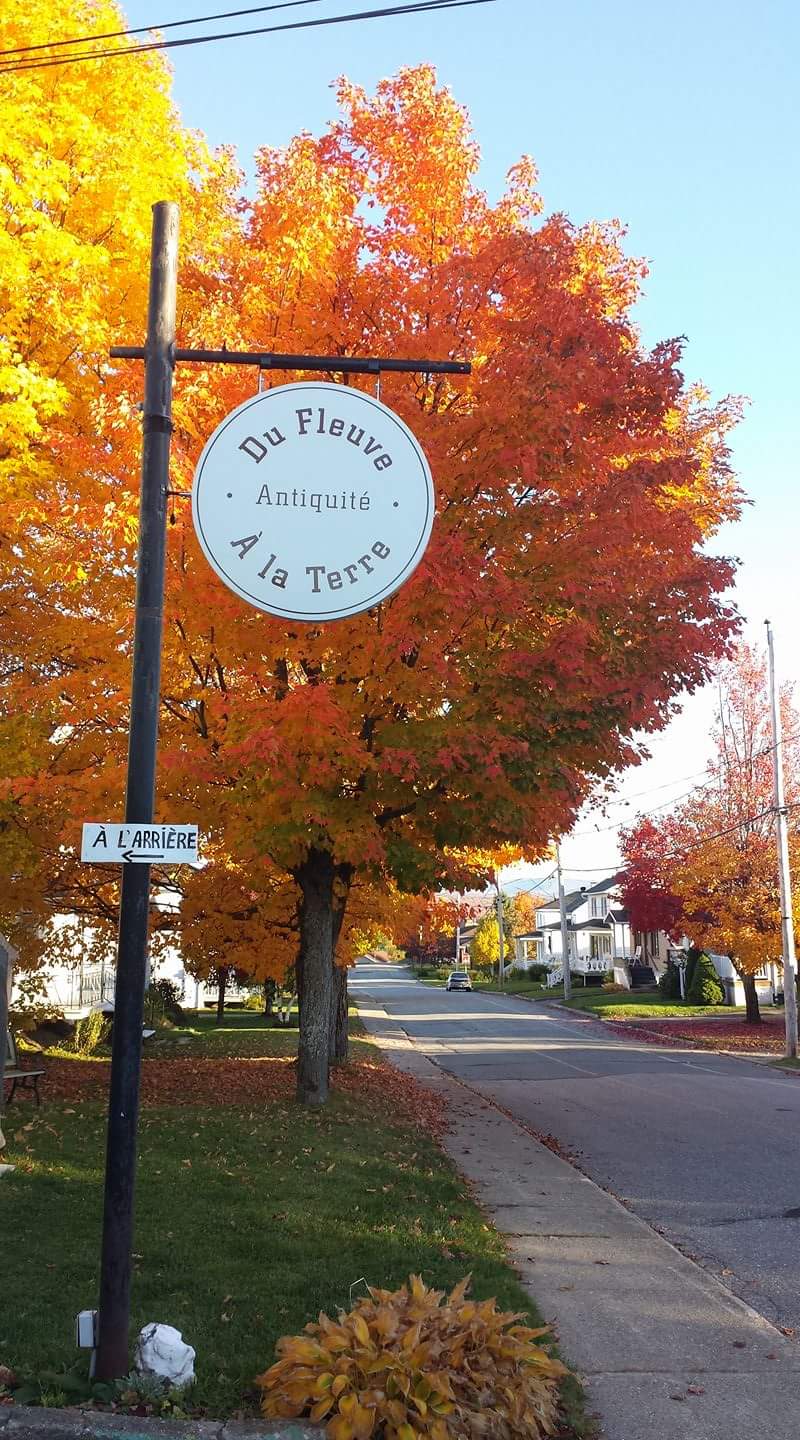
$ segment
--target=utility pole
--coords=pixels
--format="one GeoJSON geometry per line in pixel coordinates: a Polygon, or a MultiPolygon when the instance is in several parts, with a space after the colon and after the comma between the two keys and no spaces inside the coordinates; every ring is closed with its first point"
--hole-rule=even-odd
{"type": "MultiPolygon", "coordinates": [[[[125,822],[145,826],[153,821],[159,706],[168,483],[177,278],[178,206],[172,202],[158,202],[153,209],[143,413],[143,440],[130,728],[125,822]]],[[[144,1000],[147,959],[150,889],[150,864],[123,865],[122,875],[106,1157],[96,1373],[99,1380],[113,1380],[129,1371],[128,1344],[134,1194],[144,1000]]]]}
{"type": "Polygon", "coordinates": [[[798,1051],[798,1037],[796,969],[792,909],[791,879],[790,874],[783,771],[782,734],[779,691],[776,683],[773,636],[770,622],[766,621],[768,648],[770,701],[772,722],[774,797],[774,807],[776,816],[781,918],[785,1022],[785,1056],[796,1058],[798,1051]]]}
{"type": "Polygon", "coordinates": [[[563,993],[565,1002],[571,998],[570,958],[569,947],[568,923],[566,910],[559,845],[555,844],[555,849],[557,868],[557,875],[562,951],[563,993]]]}
{"type": "Polygon", "coordinates": [[[502,902],[502,894],[500,886],[499,871],[495,870],[495,876],[497,925],[498,933],[498,978],[501,988],[504,983],[504,961],[505,949],[504,926],[502,902]]]}

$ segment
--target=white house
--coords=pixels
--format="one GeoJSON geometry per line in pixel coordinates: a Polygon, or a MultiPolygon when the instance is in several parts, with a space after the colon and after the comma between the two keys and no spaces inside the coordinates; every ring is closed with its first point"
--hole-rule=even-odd
{"type": "MultiPolygon", "coordinates": [[[[101,1002],[114,1002],[116,980],[116,937],[110,934],[100,936],[93,927],[76,916],[56,915],[50,923],[61,935],[61,949],[68,958],[45,966],[40,976],[43,988],[40,1000],[72,1019],[80,1018],[101,1002]]],[[[166,944],[153,967],[153,979],[170,979],[176,985],[180,1001],[188,1008],[204,1008],[216,1004],[217,990],[203,981],[198,981],[186,971],[176,944],[166,944]]],[[[20,1002],[25,974],[19,973],[13,980],[11,1006],[20,1002]]],[[[239,993],[238,986],[230,982],[227,994],[233,1000],[239,993]]]]}
{"type": "MultiPolygon", "coordinates": [[[[622,904],[616,876],[611,876],[591,886],[585,886],[565,896],[569,961],[571,971],[594,979],[596,984],[606,973],[613,973],[616,982],[628,985],[646,980],[652,983],[654,977],[650,970],[641,979],[627,913],[622,904]]],[[[515,966],[526,970],[531,964],[548,965],[547,984],[559,984],[563,974],[563,955],[559,904],[557,898],[539,908],[536,913],[536,930],[516,938],[515,966]]]]}
{"type": "MultiPolygon", "coordinates": [[[[571,972],[584,976],[584,983],[599,984],[605,974],[612,975],[615,982],[627,987],[652,986],[664,972],[670,961],[681,962],[692,941],[684,936],[677,945],[661,930],[644,932],[632,930],[621,897],[617,876],[613,875],[591,886],[583,886],[565,896],[568,947],[571,972]]],[[[559,903],[556,898],[536,910],[536,930],[516,938],[515,967],[525,970],[534,964],[548,966],[547,985],[559,985],[564,977],[559,903]]],[[[708,952],[723,986],[726,1004],[744,1005],[743,985],[728,957],[708,952]]],[[[783,991],[780,965],[769,960],[755,973],[756,986],[761,1004],[770,1003],[783,991]]]]}

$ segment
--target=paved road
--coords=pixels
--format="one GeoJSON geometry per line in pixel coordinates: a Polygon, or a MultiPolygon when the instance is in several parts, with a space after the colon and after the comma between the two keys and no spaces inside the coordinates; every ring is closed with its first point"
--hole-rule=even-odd
{"type": "Polygon", "coordinates": [[[600,1023],[510,997],[452,992],[419,983],[403,967],[360,964],[351,981],[354,1000],[373,996],[433,1060],[535,1130],[555,1136],[587,1174],[710,1270],[770,1321],[800,1331],[800,1078],[727,1057],[665,1050],[612,1038],[600,1023]]]}

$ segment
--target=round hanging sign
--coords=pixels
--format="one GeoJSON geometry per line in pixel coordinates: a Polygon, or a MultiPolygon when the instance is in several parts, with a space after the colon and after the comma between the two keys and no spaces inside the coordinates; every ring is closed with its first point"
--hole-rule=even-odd
{"type": "Polygon", "coordinates": [[[192,501],[195,530],[209,563],[225,584],[249,604],[283,618],[314,623],[356,615],[390,596],[409,578],[425,552],[434,519],[434,494],[430,470],[423,451],[406,424],[381,401],[354,388],[331,383],[303,382],[270,389],[244,402],[223,420],[203,449],[194,477],[192,501]]]}

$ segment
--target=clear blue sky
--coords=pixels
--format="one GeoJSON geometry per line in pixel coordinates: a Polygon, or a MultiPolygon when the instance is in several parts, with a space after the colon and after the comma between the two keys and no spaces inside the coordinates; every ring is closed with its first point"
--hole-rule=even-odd
{"type": "MultiPolygon", "coordinates": [[[[648,4],[638,0],[583,0],[543,5],[531,0],[496,0],[495,4],[189,48],[173,52],[174,92],[185,122],[204,131],[212,144],[234,144],[245,169],[259,144],[282,144],[301,129],[319,131],[335,113],[330,83],[342,72],[367,87],[401,67],[429,60],[470,112],[483,157],[481,180],[493,198],[501,191],[505,173],[523,151],[536,159],[546,210],[565,210],[576,221],[617,216],[628,225],[630,252],[647,257],[652,269],[637,317],[646,342],[681,333],[687,337],[685,375],[705,381],[715,397],[730,393],[750,396],[748,413],[734,440],[735,462],[754,506],[714,547],[743,558],[736,596],[751,638],[762,640],[764,617],[773,619],[783,674],[800,676],[800,514],[796,433],[800,312],[800,127],[797,102],[800,7],[795,0],[685,0],[648,4]]],[[[701,768],[707,758],[708,697],[696,697],[654,747],[654,761],[623,778],[621,789],[635,792],[701,768]]],[[[155,24],[217,9],[202,0],[138,0],[126,8],[132,25],[155,24]]],[[[291,12],[213,25],[220,29],[374,8],[379,0],[327,0],[291,12]]],[[[592,840],[565,842],[565,860],[576,866],[615,862],[614,831],[592,840]]],[[[641,799],[643,808],[663,802],[669,791],[641,799]]]]}

